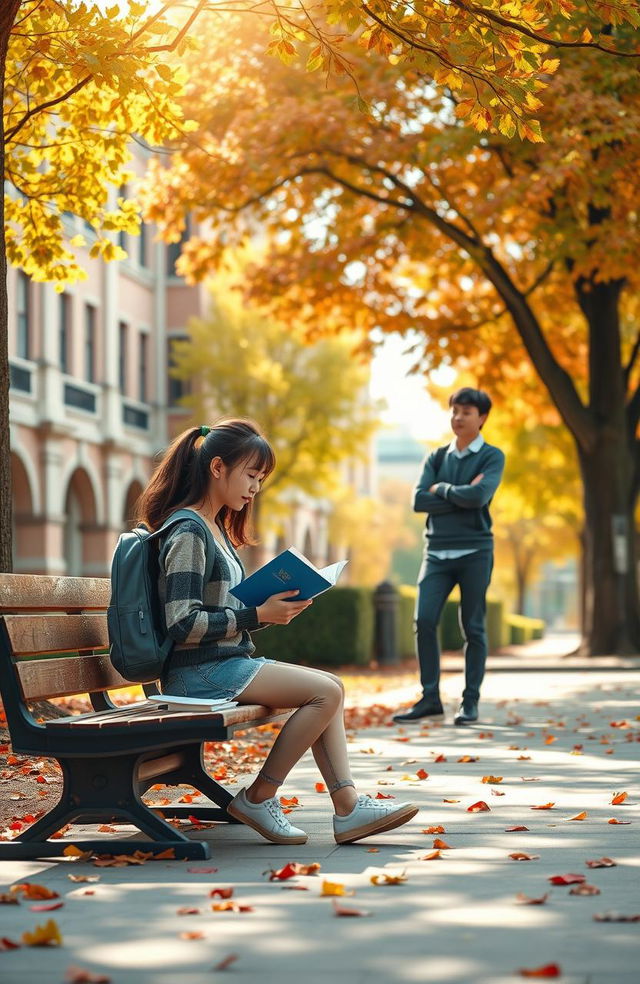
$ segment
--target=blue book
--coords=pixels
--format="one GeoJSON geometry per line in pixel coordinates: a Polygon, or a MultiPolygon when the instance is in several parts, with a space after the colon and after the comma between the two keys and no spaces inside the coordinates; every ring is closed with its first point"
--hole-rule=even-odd
{"type": "Polygon", "coordinates": [[[312,598],[334,586],[347,562],[344,560],[320,569],[317,568],[301,553],[292,547],[281,553],[242,581],[229,591],[247,607],[261,606],[270,596],[289,590],[299,589],[299,596],[292,596],[292,600],[306,600],[312,598]]]}

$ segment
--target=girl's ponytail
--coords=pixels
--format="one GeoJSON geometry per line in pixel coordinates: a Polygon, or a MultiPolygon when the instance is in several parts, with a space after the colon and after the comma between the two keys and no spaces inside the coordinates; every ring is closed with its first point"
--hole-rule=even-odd
{"type": "Polygon", "coordinates": [[[180,434],[169,446],[162,460],[136,504],[136,519],[152,530],[158,529],[169,515],[184,504],[186,500],[197,501],[196,487],[200,484],[197,480],[200,472],[198,451],[204,440],[200,427],[193,427],[180,434]]]}

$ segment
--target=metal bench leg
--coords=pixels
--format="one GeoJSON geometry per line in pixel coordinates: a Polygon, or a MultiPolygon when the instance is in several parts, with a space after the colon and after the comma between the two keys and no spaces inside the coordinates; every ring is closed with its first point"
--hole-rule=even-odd
{"type": "Polygon", "coordinates": [[[144,784],[143,791],[156,781],[161,781],[168,786],[184,783],[190,785],[217,805],[213,807],[196,804],[187,807],[171,804],[159,808],[164,815],[180,818],[196,815],[201,820],[235,823],[239,822],[227,812],[227,807],[234,795],[212,778],[205,769],[203,759],[203,744],[180,748],[183,760],[180,767],[144,784]]]}

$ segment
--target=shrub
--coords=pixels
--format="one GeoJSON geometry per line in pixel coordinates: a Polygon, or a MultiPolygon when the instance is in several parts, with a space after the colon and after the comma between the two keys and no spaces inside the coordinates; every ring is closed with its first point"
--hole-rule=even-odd
{"type": "Polygon", "coordinates": [[[313,605],[286,626],[274,625],[254,634],[253,639],[258,654],[284,662],[289,662],[312,666],[368,664],[372,658],[374,618],[372,592],[367,588],[335,587],[315,598],[313,605]]]}
{"type": "Polygon", "coordinates": [[[529,617],[517,614],[509,614],[505,617],[505,621],[510,633],[510,644],[524,644],[531,641],[535,638],[542,638],[544,632],[545,624],[544,620],[529,617]]]}
{"type": "Polygon", "coordinates": [[[398,588],[399,599],[398,603],[396,633],[398,654],[400,659],[406,659],[415,656],[414,610],[417,596],[417,587],[401,584],[398,588]]]}

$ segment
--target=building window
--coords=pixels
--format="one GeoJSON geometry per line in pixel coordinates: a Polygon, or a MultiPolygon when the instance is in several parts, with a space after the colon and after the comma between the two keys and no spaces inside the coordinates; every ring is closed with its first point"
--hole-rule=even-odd
{"type": "Polygon", "coordinates": [[[148,337],[145,333],[141,333],[139,337],[139,363],[138,367],[139,371],[139,388],[138,398],[140,402],[147,402],[147,384],[148,368],[147,364],[148,358],[148,337]]]}
{"type": "Polygon", "coordinates": [[[66,293],[59,294],[59,360],[60,368],[63,373],[68,374],[70,366],[70,321],[71,309],[70,296],[66,293]]]}
{"type": "Polygon", "coordinates": [[[144,268],[148,267],[148,229],[143,221],[140,226],[138,259],[140,267],[144,268]]]}
{"type": "Polygon", "coordinates": [[[123,395],[127,395],[127,376],[128,362],[127,358],[128,336],[128,326],[126,322],[120,320],[119,325],[119,386],[120,390],[123,395]]]}
{"type": "Polygon", "coordinates": [[[85,379],[90,382],[95,382],[95,359],[96,309],[94,305],[87,303],[85,306],[85,379]]]}
{"type": "Polygon", "coordinates": [[[30,279],[24,272],[19,271],[17,277],[17,354],[20,358],[29,359],[31,355],[31,296],[30,279]]]}
{"type": "Polygon", "coordinates": [[[176,243],[172,243],[167,246],[166,257],[167,267],[166,272],[168,277],[174,277],[178,276],[175,266],[181,254],[183,246],[191,236],[191,223],[187,216],[185,227],[181,235],[180,241],[176,243]]]}
{"type": "MultiPolygon", "coordinates": [[[[126,251],[127,235],[122,229],[118,233],[118,244],[122,249],[126,251]]],[[[119,189],[118,197],[123,199],[127,198],[127,185],[122,185],[119,189]]]]}
{"type": "MultiPolygon", "coordinates": [[[[185,380],[175,378],[169,371],[167,387],[167,392],[168,406],[172,407],[178,405],[181,398],[187,394],[189,388],[185,380]]],[[[170,371],[176,364],[174,347],[174,343],[186,340],[186,336],[174,336],[168,340],[167,364],[170,371]]]]}

